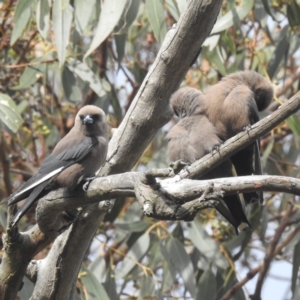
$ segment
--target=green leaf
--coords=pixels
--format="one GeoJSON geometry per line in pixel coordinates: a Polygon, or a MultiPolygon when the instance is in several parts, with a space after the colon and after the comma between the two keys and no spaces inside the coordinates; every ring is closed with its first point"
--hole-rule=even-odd
{"type": "Polygon", "coordinates": [[[180,14],[184,13],[186,11],[187,7],[187,0],[176,0],[177,2],[177,3],[179,10],[180,14]]]}
{"type": "Polygon", "coordinates": [[[225,68],[224,61],[224,60],[221,55],[219,47],[217,46],[209,53],[208,54],[211,62],[215,65],[217,69],[222,75],[222,76],[226,76],[227,74],[227,72],[225,68]]]}
{"type": "Polygon", "coordinates": [[[16,7],[13,20],[14,20],[14,24],[10,42],[11,46],[13,45],[20,36],[29,22],[31,15],[31,6],[34,2],[36,0],[19,0],[16,7]]]}
{"type": "Polygon", "coordinates": [[[191,260],[186,251],[183,245],[176,239],[172,237],[167,241],[166,245],[166,249],[171,259],[171,261],[177,271],[181,276],[184,282],[185,287],[190,293],[193,299],[194,297],[195,299],[196,291],[196,286],[193,266],[191,260]]]}
{"type": "Polygon", "coordinates": [[[120,229],[132,232],[138,232],[145,231],[148,226],[149,226],[147,222],[143,220],[139,221],[126,223],[117,223],[114,225],[118,228],[116,229],[120,228],[120,229]]]}
{"type": "Polygon", "coordinates": [[[20,300],[26,300],[30,299],[33,293],[34,288],[34,284],[28,279],[25,277],[21,280],[23,280],[23,284],[22,288],[18,293],[19,298],[20,296],[20,300]]]}
{"type": "Polygon", "coordinates": [[[90,270],[84,267],[82,267],[83,270],[85,274],[81,276],[81,280],[85,288],[88,295],[88,300],[94,299],[96,300],[100,299],[103,300],[108,300],[110,299],[107,294],[106,291],[101,283],[96,278],[90,270]]]}
{"type": "Polygon", "coordinates": [[[291,0],[290,4],[287,5],[287,16],[289,23],[292,28],[300,25],[300,8],[296,1],[295,0],[291,0]]]}
{"type": "Polygon", "coordinates": [[[13,100],[7,95],[0,93],[0,119],[8,128],[14,132],[18,132],[17,131],[23,122],[23,120],[19,113],[18,114],[18,109],[13,100]]]}
{"type": "Polygon", "coordinates": [[[118,62],[120,64],[124,56],[125,51],[125,47],[126,39],[127,35],[125,34],[115,35],[114,37],[116,44],[116,46],[118,62]]]}
{"type": "Polygon", "coordinates": [[[93,274],[99,282],[102,282],[105,276],[106,268],[106,263],[104,258],[99,254],[91,263],[88,267],[89,271],[93,273],[93,274]]]}
{"type": "Polygon", "coordinates": [[[176,21],[178,21],[180,14],[176,1],[177,0],[165,0],[169,12],[173,17],[176,21]]]}
{"type": "Polygon", "coordinates": [[[50,5],[49,0],[38,0],[36,11],[36,21],[39,32],[44,39],[47,39],[50,25],[50,5]]]}
{"type": "Polygon", "coordinates": [[[84,0],[86,1],[79,0],[75,0],[74,4],[75,6],[75,16],[74,14],[75,22],[75,26],[77,30],[82,35],[87,26],[90,20],[91,15],[94,9],[96,4],[96,0],[84,0]]]}
{"type": "Polygon", "coordinates": [[[92,53],[108,36],[113,30],[118,23],[123,13],[126,8],[126,0],[106,0],[102,3],[100,16],[99,20],[94,37],[90,46],[84,57],[84,59],[92,53]]]}
{"type": "Polygon", "coordinates": [[[115,276],[113,271],[109,267],[106,277],[106,279],[103,285],[110,299],[118,299],[117,289],[115,281],[115,276]]]}
{"type": "Polygon", "coordinates": [[[290,43],[290,38],[289,29],[288,31],[289,26],[287,25],[282,29],[281,34],[281,38],[275,47],[275,50],[269,62],[267,69],[268,74],[271,80],[275,75],[276,75],[281,65],[281,61],[285,58],[288,52],[290,43]]]}
{"type": "Polygon", "coordinates": [[[161,45],[163,41],[167,31],[165,18],[164,15],[164,9],[161,0],[146,0],[146,12],[152,29],[155,37],[157,41],[158,41],[161,45]]]}
{"type": "Polygon", "coordinates": [[[290,128],[293,132],[296,135],[300,137],[300,121],[298,117],[299,116],[294,115],[290,116],[287,120],[286,118],[286,121],[288,124],[290,128]]]}
{"type": "Polygon", "coordinates": [[[32,62],[31,61],[32,65],[26,67],[19,80],[19,84],[17,86],[11,87],[9,88],[12,90],[17,90],[26,89],[35,83],[44,73],[46,69],[46,64],[42,62],[43,58],[41,57],[36,59],[35,58],[32,62]],[[34,64],[37,63],[39,64],[34,64]]]}
{"type": "Polygon", "coordinates": [[[152,277],[148,276],[141,276],[143,277],[139,280],[140,288],[139,295],[139,299],[154,299],[155,291],[155,283],[152,277]]]}
{"type": "Polygon", "coordinates": [[[300,264],[300,241],[299,241],[294,248],[293,255],[293,261],[292,278],[292,282],[291,289],[293,293],[293,295],[295,294],[295,290],[297,282],[298,277],[298,273],[300,264]]]}
{"type": "Polygon", "coordinates": [[[197,291],[197,300],[207,300],[216,299],[217,289],[216,279],[210,268],[209,268],[201,275],[199,283],[197,285],[198,290],[197,291]]]}
{"type": "Polygon", "coordinates": [[[234,8],[218,19],[211,33],[211,35],[225,30],[232,26],[236,21],[237,19],[240,20],[244,19],[252,8],[254,3],[254,0],[243,0],[242,5],[234,8]]]}
{"type": "Polygon", "coordinates": [[[127,276],[130,271],[136,266],[136,262],[140,261],[146,253],[149,247],[150,243],[150,238],[148,233],[145,233],[135,242],[126,255],[126,256],[122,262],[118,272],[116,272],[116,279],[121,279],[127,276]]]}
{"type": "Polygon", "coordinates": [[[127,11],[126,9],[124,10],[122,15],[118,24],[114,29],[114,32],[118,34],[120,34],[127,33],[128,29],[132,24],[136,18],[138,14],[140,6],[140,0],[127,0],[126,7],[127,7],[127,11]]]}
{"type": "Polygon", "coordinates": [[[69,69],[69,70],[73,72],[78,76],[84,81],[89,82],[90,88],[100,97],[101,97],[105,96],[108,91],[110,91],[110,86],[108,82],[104,79],[99,79],[99,78],[86,64],[72,58],[69,58],[66,63],[66,65],[69,69]]]}
{"type": "Polygon", "coordinates": [[[57,48],[57,52],[59,61],[60,68],[64,63],[67,55],[67,47],[69,43],[70,32],[73,15],[70,7],[68,1],[60,0],[54,0],[53,3],[52,13],[53,23],[53,28],[55,39],[55,43],[57,48]]]}
{"type": "Polygon", "coordinates": [[[190,237],[191,240],[200,252],[203,255],[212,263],[224,269],[228,267],[228,262],[225,258],[221,253],[219,247],[219,245],[207,234],[204,228],[201,223],[196,220],[188,224],[188,230],[190,237]]]}
{"type": "Polygon", "coordinates": [[[62,84],[65,95],[69,102],[78,103],[82,101],[82,94],[80,89],[78,86],[76,77],[75,77],[73,72],[68,69],[65,65],[62,72],[62,84]]]}

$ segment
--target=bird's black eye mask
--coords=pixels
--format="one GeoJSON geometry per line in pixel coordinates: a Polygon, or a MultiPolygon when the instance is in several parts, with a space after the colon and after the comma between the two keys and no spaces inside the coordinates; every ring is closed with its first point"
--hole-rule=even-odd
{"type": "Polygon", "coordinates": [[[83,125],[92,125],[96,123],[97,121],[101,121],[102,120],[102,116],[99,114],[95,114],[97,115],[80,115],[80,120],[81,120],[83,125]]]}

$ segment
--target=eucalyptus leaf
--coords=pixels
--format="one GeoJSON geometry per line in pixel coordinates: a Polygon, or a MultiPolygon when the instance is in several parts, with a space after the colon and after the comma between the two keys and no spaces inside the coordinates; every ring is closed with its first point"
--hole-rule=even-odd
{"type": "Polygon", "coordinates": [[[11,90],[17,90],[26,89],[33,85],[39,78],[43,76],[46,69],[46,64],[42,62],[43,58],[41,57],[31,61],[31,65],[27,66],[21,76],[19,80],[19,84],[16,86],[10,87],[11,90]]]}
{"type": "Polygon", "coordinates": [[[53,0],[52,16],[53,20],[53,29],[55,38],[55,42],[57,49],[57,53],[59,61],[59,65],[61,68],[65,61],[67,54],[67,47],[69,43],[70,33],[73,14],[69,5],[68,2],[61,0],[53,0]]]}
{"type": "Polygon", "coordinates": [[[219,18],[214,26],[212,31],[211,34],[212,35],[225,30],[234,25],[234,23],[236,19],[240,20],[244,19],[252,8],[254,3],[254,0],[243,0],[242,4],[239,6],[234,8],[228,12],[223,16],[219,18]]]}
{"type": "Polygon", "coordinates": [[[282,30],[281,33],[281,37],[275,48],[275,50],[269,62],[267,70],[268,74],[271,80],[276,75],[278,71],[282,61],[286,56],[288,52],[290,43],[290,41],[289,28],[287,24],[282,30]]]}
{"type": "Polygon", "coordinates": [[[96,300],[100,300],[98,299],[105,300],[110,300],[110,299],[107,294],[105,289],[101,283],[96,278],[90,270],[84,267],[83,268],[83,275],[81,275],[81,280],[87,293],[88,297],[89,300],[95,299],[96,300]]]}
{"type": "Polygon", "coordinates": [[[208,268],[202,275],[200,278],[199,282],[197,285],[197,295],[196,299],[199,300],[207,300],[216,299],[217,291],[217,287],[215,275],[212,272],[210,268],[208,268]]]}
{"type": "Polygon", "coordinates": [[[167,242],[166,245],[166,249],[171,259],[171,261],[177,271],[181,276],[184,282],[186,288],[190,293],[193,299],[194,297],[195,299],[196,291],[196,286],[193,266],[191,260],[182,244],[176,239],[171,237],[167,242]]]}
{"type": "Polygon", "coordinates": [[[16,132],[19,128],[23,122],[22,116],[18,113],[18,109],[16,105],[12,99],[7,95],[0,93],[0,119],[11,131],[16,132]]]}
{"type": "Polygon", "coordinates": [[[48,34],[50,26],[50,5],[49,0],[38,0],[36,11],[36,22],[39,32],[44,39],[47,39],[48,34]]]}
{"type": "Polygon", "coordinates": [[[146,253],[149,247],[150,243],[150,238],[148,233],[144,233],[133,245],[127,253],[125,257],[122,262],[120,267],[116,273],[116,279],[121,279],[127,276],[128,274],[137,264],[143,257],[146,253]]]}
{"type": "Polygon", "coordinates": [[[118,23],[123,13],[126,8],[126,0],[106,0],[102,2],[101,11],[99,20],[94,37],[88,50],[85,54],[84,59],[90,55],[108,36],[113,30],[118,23]]]}
{"type": "Polygon", "coordinates": [[[176,0],[165,0],[165,1],[167,5],[167,7],[170,13],[176,21],[178,21],[180,14],[179,8],[178,8],[176,0]]]}
{"type": "Polygon", "coordinates": [[[68,69],[65,65],[62,72],[62,84],[64,92],[66,97],[70,102],[77,103],[81,102],[83,98],[82,99],[82,94],[80,89],[78,86],[76,78],[73,72],[68,69]]]}
{"type": "Polygon", "coordinates": [[[96,4],[96,0],[84,0],[86,1],[79,0],[75,0],[74,2],[75,8],[75,12],[74,16],[75,20],[75,26],[77,30],[80,34],[83,34],[89,22],[91,16],[96,4]]]}
{"type": "Polygon", "coordinates": [[[12,31],[10,44],[13,45],[23,32],[29,21],[31,16],[31,7],[35,0],[19,0],[16,7],[13,20],[14,20],[14,22],[13,31],[12,31]]]}
{"type": "Polygon", "coordinates": [[[164,15],[164,8],[162,4],[161,0],[146,0],[146,10],[149,21],[155,37],[157,41],[158,41],[161,45],[163,41],[167,31],[165,18],[164,15]]]}
{"type": "Polygon", "coordinates": [[[202,255],[203,255],[212,263],[224,269],[228,267],[228,262],[225,258],[221,253],[219,247],[219,245],[208,235],[201,223],[196,220],[188,224],[188,230],[190,238],[193,243],[198,249],[202,255]]]}
{"type": "Polygon", "coordinates": [[[89,82],[90,88],[100,97],[101,97],[105,96],[108,91],[110,91],[110,86],[108,82],[104,79],[99,79],[99,78],[87,65],[87,64],[80,62],[80,61],[73,58],[69,58],[66,62],[66,66],[70,69],[69,70],[73,72],[78,76],[84,81],[89,82]]]}

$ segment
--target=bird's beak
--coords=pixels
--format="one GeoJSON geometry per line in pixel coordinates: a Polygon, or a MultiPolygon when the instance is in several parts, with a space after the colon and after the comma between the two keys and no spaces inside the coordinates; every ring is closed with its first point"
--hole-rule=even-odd
{"type": "Polygon", "coordinates": [[[83,124],[93,124],[94,123],[94,119],[92,118],[88,115],[83,119],[83,124]]]}

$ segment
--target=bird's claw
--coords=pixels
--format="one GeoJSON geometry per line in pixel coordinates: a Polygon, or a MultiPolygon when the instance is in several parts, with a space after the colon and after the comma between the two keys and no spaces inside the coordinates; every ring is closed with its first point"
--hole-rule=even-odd
{"type": "Polygon", "coordinates": [[[251,124],[246,125],[248,126],[243,127],[243,131],[249,132],[251,129],[251,124]]]}
{"type": "Polygon", "coordinates": [[[88,192],[87,191],[91,182],[92,181],[97,177],[95,176],[93,177],[89,177],[82,179],[86,182],[82,185],[84,186],[82,187],[84,192],[88,192]]]}
{"type": "Polygon", "coordinates": [[[177,161],[170,163],[170,167],[173,169],[175,174],[177,174],[185,167],[191,164],[185,162],[181,160],[177,160],[177,161]]]}

